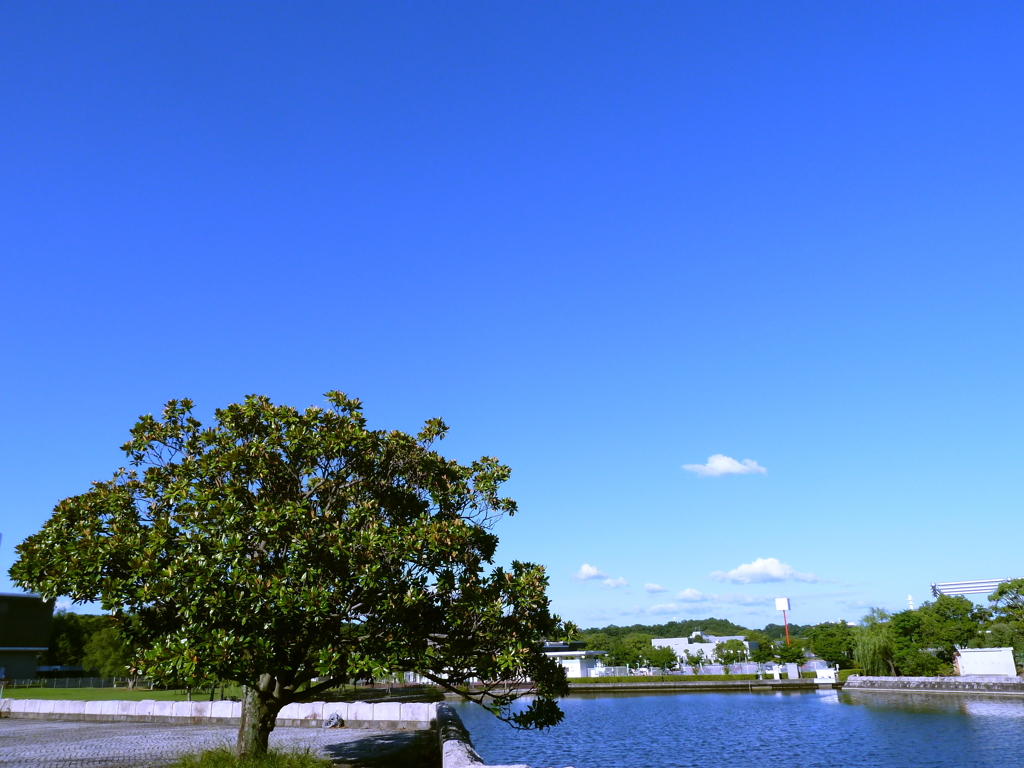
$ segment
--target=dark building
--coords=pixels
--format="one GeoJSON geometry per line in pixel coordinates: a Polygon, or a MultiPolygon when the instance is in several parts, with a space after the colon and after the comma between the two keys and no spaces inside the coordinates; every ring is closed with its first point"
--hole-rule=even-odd
{"type": "Polygon", "coordinates": [[[54,604],[54,601],[44,601],[40,596],[26,593],[0,593],[0,679],[24,679],[37,677],[37,657],[48,648],[54,604]]]}

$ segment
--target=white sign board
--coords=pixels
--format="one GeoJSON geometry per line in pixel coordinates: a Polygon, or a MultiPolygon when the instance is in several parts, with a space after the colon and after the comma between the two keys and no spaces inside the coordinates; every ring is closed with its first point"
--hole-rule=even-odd
{"type": "Polygon", "coordinates": [[[790,611],[790,602],[788,598],[776,598],[775,601],[776,610],[783,611],[790,611]]]}

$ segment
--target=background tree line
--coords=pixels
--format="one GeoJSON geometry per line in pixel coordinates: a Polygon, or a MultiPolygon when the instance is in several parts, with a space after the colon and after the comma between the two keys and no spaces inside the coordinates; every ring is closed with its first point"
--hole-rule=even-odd
{"type": "Polygon", "coordinates": [[[768,662],[772,661],[793,662],[802,660],[809,643],[806,635],[814,628],[810,625],[790,625],[791,646],[787,647],[783,641],[784,629],[781,625],[770,624],[763,630],[751,630],[724,619],[710,618],[697,620],[675,621],[660,625],[635,625],[624,627],[612,626],[582,630],[578,638],[585,642],[588,649],[608,651],[604,661],[610,666],[648,667],[671,670],[681,662],[691,665],[716,662],[732,665],[743,661],[768,662]],[[691,637],[695,631],[716,636],[742,636],[745,640],[757,642],[757,648],[748,652],[742,642],[733,640],[716,644],[715,659],[695,656],[679,660],[669,647],[655,647],[652,642],[657,637],[691,637]]]}
{"type": "Polygon", "coordinates": [[[697,630],[708,634],[741,636],[759,646],[748,654],[739,641],[720,643],[715,652],[719,662],[731,664],[746,660],[758,662],[801,662],[807,652],[842,669],[861,669],[868,675],[931,676],[953,674],[953,657],[957,648],[1012,647],[1017,668],[1024,666],[1024,579],[1002,583],[989,598],[991,607],[977,606],[965,597],[942,596],[915,609],[892,613],[873,607],[856,627],[841,622],[789,626],[791,646],[785,646],[783,626],[769,623],[763,630],[753,630],[716,618],[655,625],[612,626],[583,630],[579,635],[590,650],[607,650],[606,665],[672,669],[679,661],[689,664],[714,661],[693,657],[677,660],[670,648],[656,648],[651,641],[658,637],[688,637],[697,630]]]}
{"type": "Polygon", "coordinates": [[[87,672],[92,672],[101,677],[128,677],[132,654],[131,649],[118,631],[111,616],[78,614],[58,609],[53,616],[49,648],[39,657],[39,666],[81,666],[87,672]]]}

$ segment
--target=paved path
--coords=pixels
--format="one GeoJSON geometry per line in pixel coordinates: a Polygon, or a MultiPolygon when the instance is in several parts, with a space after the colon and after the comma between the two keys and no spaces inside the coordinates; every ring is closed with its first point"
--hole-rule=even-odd
{"type": "MultiPolygon", "coordinates": [[[[180,754],[233,745],[237,735],[237,726],[200,725],[173,725],[138,723],[103,723],[12,719],[0,719],[0,768],[161,768],[170,764],[180,754]]],[[[345,729],[277,728],[270,736],[270,748],[307,749],[325,754],[339,765],[354,768],[429,768],[433,755],[431,733],[345,729]]]]}

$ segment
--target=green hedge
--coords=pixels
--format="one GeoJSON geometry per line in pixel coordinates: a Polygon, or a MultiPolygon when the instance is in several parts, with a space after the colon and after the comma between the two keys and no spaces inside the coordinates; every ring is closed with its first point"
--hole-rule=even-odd
{"type": "Polygon", "coordinates": [[[747,674],[739,674],[735,675],[675,675],[653,676],[616,676],[593,678],[569,678],[569,683],[582,684],[635,683],[666,682],[720,681],[756,680],[756,675],[747,674]]]}
{"type": "MultiPolygon", "coordinates": [[[[569,678],[569,682],[573,684],[643,683],[659,682],[691,682],[714,681],[750,681],[757,680],[757,676],[753,674],[717,675],[702,674],[700,675],[671,675],[649,676],[617,676],[593,678],[569,678]]],[[[816,678],[816,673],[812,671],[803,671],[800,678],[811,679],[816,678]]],[[[840,671],[840,679],[845,679],[844,673],[840,671]]],[[[765,676],[765,680],[772,680],[771,676],[765,676]]],[[[858,670],[850,670],[849,673],[858,673],[858,670]]]]}
{"type": "Polygon", "coordinates": [[[863,675],[864,671],[860,669],[850,669],[846,670],[840,670],[838,674],[838,678],[840,682],[844,682],[852,675],[863,675]]]}

